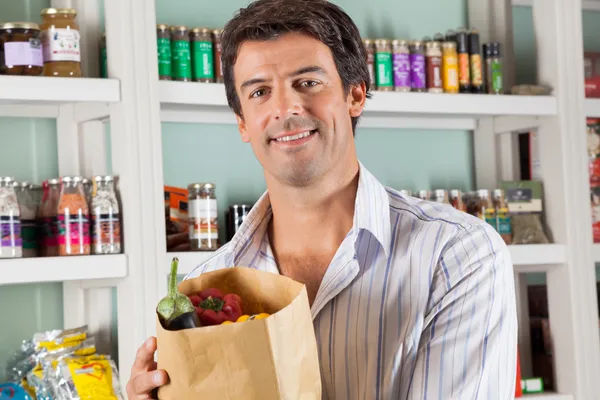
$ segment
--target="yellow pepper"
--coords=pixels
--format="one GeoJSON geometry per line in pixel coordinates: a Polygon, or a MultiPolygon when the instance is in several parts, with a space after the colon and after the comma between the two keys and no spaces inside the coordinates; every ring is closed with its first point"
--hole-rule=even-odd
{"type": "Polygon", "coordinates": [[[228,320],[227,320],[223,322],[222,325],[229,324],[233,324],[233,322],[228,320]]]}
{"type": "Polygon", "coordinates": [[[243,315],[238,318],[236,322],[243,322],[251,320],[255,320],[263,319],[267,318],[270,314],[266,313],[258,313],[260,314],[250,315],[243,315]]]}

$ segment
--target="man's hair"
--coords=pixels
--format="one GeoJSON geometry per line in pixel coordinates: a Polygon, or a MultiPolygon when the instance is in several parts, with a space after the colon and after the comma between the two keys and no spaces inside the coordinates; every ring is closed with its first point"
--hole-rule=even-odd
{"type": "MultiPolygon", "coordinates": [[[[236,114],[243,118],[240,101],[236,93],[233,68],[240,46],[246,41],[266,41],[275,39],[286,33],[296,32],[308,35],[322,42],[330,48],[338,72],[341,78],[344,94],[348,94],[351,86],[365,83],[368,97],[370,97],[370,78],[367,62],[367,54],[357,27],[350,17],[339,7],[325,0],[257,0],[239,11],[225,26],[221,39],[223,76],[229,105],[236,114]]],[[[358,122],[358,117],[352,117],[353,133],[358,122]]]]}

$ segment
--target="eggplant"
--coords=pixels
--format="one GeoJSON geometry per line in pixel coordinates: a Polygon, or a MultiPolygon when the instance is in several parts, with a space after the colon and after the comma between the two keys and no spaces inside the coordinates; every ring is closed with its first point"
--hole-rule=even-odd
{"type": "Polygon", "coordinates": [[[177,280],[178,258],[174,257],[171,264],[171,271],[169,276],[168,289],[168,295],[159,301],[156,311],[164,329],[171,330],[178,330],[192,328],[202,326],[196,314],[195,308],[190,299],[185,295],[179,292],[177,286],[177,280]]]}

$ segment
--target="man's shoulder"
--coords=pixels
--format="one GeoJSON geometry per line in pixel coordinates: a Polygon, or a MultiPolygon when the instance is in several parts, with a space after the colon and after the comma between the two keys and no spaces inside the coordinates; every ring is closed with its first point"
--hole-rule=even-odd
{"type": "Polygon", "coordinates": [[[198,276],[203,273],[225,268],[231,267],[231,253],[230,249],[231,243],[227,243],[221,247],[216,251],[210,255],[208,259],[203,262],[190,272],[186,275],[184,279],[189,279],[194,278],[198,276]]]}

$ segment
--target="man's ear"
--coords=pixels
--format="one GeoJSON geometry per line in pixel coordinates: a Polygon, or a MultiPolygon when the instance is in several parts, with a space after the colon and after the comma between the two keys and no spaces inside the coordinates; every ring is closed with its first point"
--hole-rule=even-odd
{"type": "Polygon", "coordinates": [[[244,120],[241,116],[236,114],[237,123],[240,134],[243,142],[247,143],[250,142],[250,137],[247,131],[247,127],[244,120]]]}
{"type": "Polygon", "coordinates": [[[362,114],[367,96],[365,83],[364,82],[358,85],[351,86],[348,95],[349,113],[351,117],[358,117],[362,114]]]}

